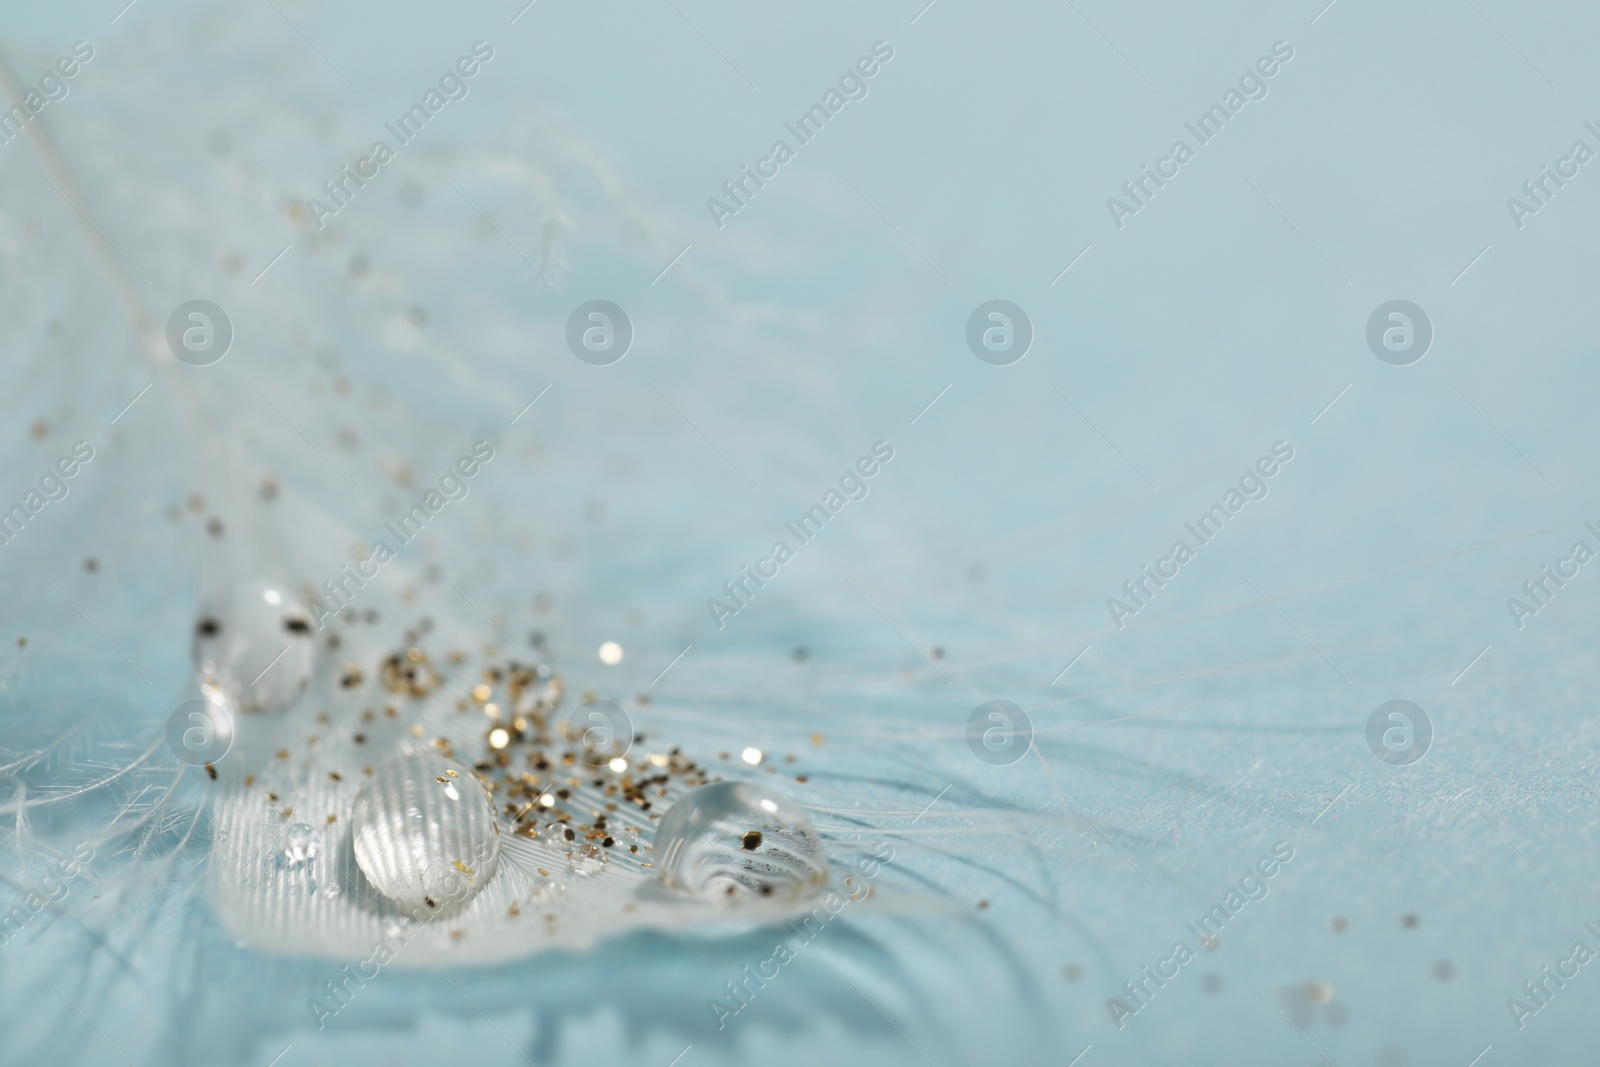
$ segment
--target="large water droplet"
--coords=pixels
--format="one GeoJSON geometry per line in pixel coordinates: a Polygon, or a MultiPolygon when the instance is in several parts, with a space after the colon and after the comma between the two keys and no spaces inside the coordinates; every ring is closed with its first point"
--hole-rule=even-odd
{"type": "Polygon", "coordinates": [[[255,712],[283,708],[302,692],[311,677],[315,651],[309,612],[287,585],[256,578],[214,593],[203,602],[195,628],[194,659],[202,689],[209,695],[219,697],[236,711],[255,712]]]}
{"type": "Polygon", "coordinates": [[[489,794],[478,779],[436,753],[424,752],[396,760],[378,769],[356,797],[353,815],[353,848],[357,862],[370,884],[410,912],[421,917],[441,913],[465,902],[492,876],[497,863],[501,841],[489,794]]]}
{"type": "Polygon", "coordinates": [[[791,801],[762,786],[739,782],[722,782],[699,787],[678,800],[660,820],[653,847],[661,881],[684,893],[712,901],[734,901],[748,894],[766,897],[805,897],[818,892],[826,880],[828,868],[820,838],[806,813],[791,801]]]}

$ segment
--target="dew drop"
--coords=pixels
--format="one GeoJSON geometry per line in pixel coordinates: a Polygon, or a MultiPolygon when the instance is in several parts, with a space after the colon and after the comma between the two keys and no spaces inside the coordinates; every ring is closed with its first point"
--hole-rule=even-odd
{"type": "Polygon", "coordinates": [[[313,828],[306,823],[295,823],[288,826],[284,832],[283,858],[290,866],[300,866],[310,861],[317,855],[319,848],[313,828]]]}
{"type": "Polygon", "coordinates": [[[764,787],[741,782],[721,782],[700,787],[683,796],[662,818],[655,837],[654,849],[661,880],[681,892],[713,902],[731,902],[750,895],[766,897],[805,897],[817,893],[826,881],[828,866],[822,851],[822,843],[808,816],[795,803],[764,787]]]}
{"type": "Polygon", "coordinates": [[[608,861],[603,849],[592,843],[583,843],[567,853],[569,863],[575,873],[582,875],[591,875],[600,871],[608,861]]]}
{"type": "Polygon", "coordinates": [[[356,798],[353,815],[353,850],[360,869],[374,888],[413,913],[424,917],[445,912],[469,899],[494,873],[501,844],[489,794],[477,777],[458,771],[450,761],[433,752],[423,752],[378,767],[356,798]]]}
{"type": "Polygon", "coordinates": [[[246,712],[272,711],[286,706],[302,692],[311,677],[315,652],[309,612],[286,584],[256,578],[216,592],[202,603],[194,630],[194,661],[203,691],[223,699],[231,708],[246,712]]]}

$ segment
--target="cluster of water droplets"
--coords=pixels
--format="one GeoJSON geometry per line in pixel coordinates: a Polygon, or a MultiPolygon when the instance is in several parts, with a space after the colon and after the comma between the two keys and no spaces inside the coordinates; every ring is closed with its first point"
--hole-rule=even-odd
{"type": "MultiPolygon", "coordinates": [[[[338,895],[336,883],[353,876],[418,920],[456,914],[493,879],[502,861],[502,830],[491,790],[468,762],[458,762],[448,745],[410,752],[370,767],[345,821],[329,813],[326,825],[289,820],[270,837],[273,864],[304,889],[338,895]],[[338,853],[353,856],[356,870],[335,877],[328,867],[338,853]]],[[[764,783],[726,781],[700,785],[683,794],[660,818],[652,833],[621,825],[613,832],[651,850],[656,878],[683,900],[721,905],[760,900],[792,905],[820,893],[830,873],[820,837],[804,809],[764,783]]],[[[207,699],[236,713],[283,711],[306,691],[315,671],[317,651],[306,605],[286,583],[254,578],[214,593],[203,602],[194,633],[196,675],[207,699]]],[[[611,836],[582,838],[563,820],[532,836],[565,855],[571,872],[586,879],[612,879],[611,836]]],[[[562,680],[540,666],[517,676],[508,710],[540,724],[562,699],[562,680]]],[[[417,678],[402,676],[412,652],[429,671],[426,657],[414,649],[379,663],[376,679],[385,689],[423,699],[444,679],[431,676],[423,692],[412,692],[417,678]]],[[[648,877],[630,862],[622,865],[632,877],[648,877]]],[[[584,763],[617,771],[616,760],[584,763]]]]}

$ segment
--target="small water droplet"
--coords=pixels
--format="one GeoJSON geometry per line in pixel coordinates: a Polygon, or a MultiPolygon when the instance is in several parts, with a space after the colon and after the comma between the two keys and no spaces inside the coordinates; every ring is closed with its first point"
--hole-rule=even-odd
{"type": "Polygon", "coordinates": [[[457,771],[446,758],[430,751],[396,760],[377,769],[356,798],[353,815],[353,846],[356,860],[370,884],[408,910],[425,916],[443,913],[469,899],[494,873],[501,843],[489,794],[477,777],[457,771]]]}
{"type": "Polygon", "coordinates": [[[585,843],[567,852],[568,861],[575,873],[582,875],[591,875],[601,870],[608,861],[603,849],[593,843],[585,843]]]}
{"type": "Polygon", "coordinates": [[[193,659],[203,691],[226,702],[233,711],[258,712],[283,708],[302,692],[311,677],[315,652],[309,612],[287,584],[254,578],[214,593],[202,603],[194,630],[193,659]]]}
{"type": "Polygon", "coordinates": [[[828,868],[820,838],[806,813],[790,800],[762,786],[736,782],[721,782],[700,787],[683,796],[662,818],[653,844],[661,880],[682,892],[714,902],[730,902],[746,895],[802,897],[817,893],[826,880],[828,868]]]}
{"type": "Polygon", "coordinates": [[[304,823],[295,823],[288,826],[284,832],[283,857],[289,865],[298,866],[308,862],[316,856],[319,850],[319,845],[312,827],[304,823]]]}

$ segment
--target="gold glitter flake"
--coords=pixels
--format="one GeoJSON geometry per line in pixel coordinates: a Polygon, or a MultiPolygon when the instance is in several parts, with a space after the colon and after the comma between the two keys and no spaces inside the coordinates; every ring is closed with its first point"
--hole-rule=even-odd
{"type": "Polygon", "coordinates": [[[424,652],[413,645],[403,653],[393,653],[382,662],[380,670],[380,679],[385,689],[391,693],[405,693],[414,698],[422,698],[433,692],[442,682],[441,677],[424,652]]]}

